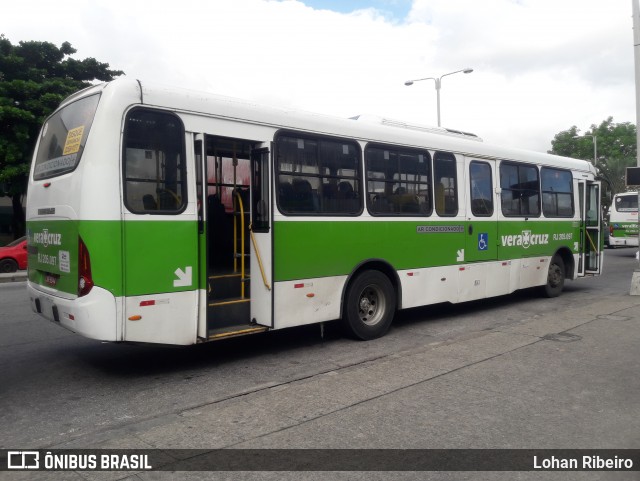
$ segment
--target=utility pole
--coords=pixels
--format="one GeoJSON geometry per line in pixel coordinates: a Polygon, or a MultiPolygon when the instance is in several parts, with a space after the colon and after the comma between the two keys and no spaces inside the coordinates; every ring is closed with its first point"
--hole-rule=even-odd
{"type": "MultiPolygon", "coordinates": [[[[637,154],[637,166],[640,167],[640,130],[639,126],[640,118],[640,7],[639,0],[632,0],[633,31],[634,47],[635,78],[636,104],[637,154]]],[[[639,258],[639,263],[633,274],[630,291],[630,295],[640,295],[640,255],[639,258]]],[[[639,231],[639,250],[640,248],[640,208],[638,221],[639,231]]],[[[638,192],[640,207],[640,189],[638,192]]]]}

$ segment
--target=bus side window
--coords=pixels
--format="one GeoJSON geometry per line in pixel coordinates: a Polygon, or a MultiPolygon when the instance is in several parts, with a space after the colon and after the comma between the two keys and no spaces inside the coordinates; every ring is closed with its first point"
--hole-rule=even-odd
{"type": "Polygon", "coordinates": [[[472,161],[469,166],[471,210],[474,216],[492,216],[494,211],[493,200],[493,183],[491,170],[491,166],[487,162],[472,161]]]}
{"type": "Polygon", "coordinates": [[[511,162],[501,162],[500,169],[501,205],[503,215],[508,216],[536,217],[540,216],[540,187],[538,171],[536,166],[511,162]]]}
{"type": "Polygon", "coordinates": [[[436,195],[436,211],[439,216],[454,216],[458,214],[458,197],[457,180],[456,159],[453,154],[446,152],[436,152],[434,159],[434,179],[436,195]]]}
{"type": "Polygon", "coordinates": [[[279,185],[277,203],[283,214],[350,215],[358,215],[362,208],[360,154],[359,144],[351,140],[330,138],[294,133],[283,133],[276,138],[276,165],[279,185]]]}
{"type": "Polygon", "coordinates": [[[365,157],[369,212],[374,215],[390,216],[394,215],[419,216],[429,216],[432,211],[432,204],[430,158],[428,151],[390,145],[378,144],[369,144],[365,150],[365,157]]]}
{"type": "Polygon", "coordinates": [[[173,114],[142,108],[137,108],[130,111],[127,116],[123,140],[124,204],[130,212],[138,214],[179,214],[187,207],[187,195],[184,138],[184,128],[180,119],[173,114]]]}
{"type": "Polygon", "coordinates": [[[543,213],[546,217],[562,217],[571,218],[574,216],[573,195],[573,178],[570,170],[563,170],[555,168],[542,167],[541,172],[542,207],[543,213]]]}

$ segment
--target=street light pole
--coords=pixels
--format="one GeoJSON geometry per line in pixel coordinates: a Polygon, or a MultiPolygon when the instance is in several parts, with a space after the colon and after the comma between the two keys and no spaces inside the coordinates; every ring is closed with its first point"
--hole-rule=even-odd
{"type": "Polygon", "coordinates": [[[595,135],[583,135],[586,137],[591,137],[593,141],[594,153],[594,166],[597,166],[597,136],[595,135]]]}
{"type": "Polygon", "coordinates": [[[422,79],[407,80],[404,84],[407,86],[411,86],[415,82],[426,80],[434,80],[435,84],[435,88],[437,93],[437,124],[439,128],[441,126],[441,122],[440,93],[442,78],[446,76],[462,72],[466,74],[473,72],[473,68],[467,68],[444,74],[438,78],[434,77],[420,78],[422,79]]]}

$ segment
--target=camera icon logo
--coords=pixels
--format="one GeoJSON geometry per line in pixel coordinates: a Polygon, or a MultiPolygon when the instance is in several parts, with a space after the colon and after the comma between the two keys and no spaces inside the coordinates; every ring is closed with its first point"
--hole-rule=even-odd
{"type": "Polygon", "coordinates": [[[8,451],[7,466],[8,469],[22,470],[39,469],[39,459],[40,453],[37,451],[8,451]]]}

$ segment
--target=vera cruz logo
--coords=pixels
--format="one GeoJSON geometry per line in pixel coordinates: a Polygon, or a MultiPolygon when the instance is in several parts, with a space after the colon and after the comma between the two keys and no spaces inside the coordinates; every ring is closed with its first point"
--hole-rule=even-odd
{"type": "Polygon", "coordinates": [[[511,235],[505,235],[501,236],[502,246],[507,246],[511,247],[516,246],[520,246],[526,249],[533,245],[544,245],[548,244],[549,236],[548,234],[532,234],[530,230],[523,230],[521,234],[511,235]]]}
{"type": "Polygon", "coordinates": [[[56,233],[49,233],[48,229],[43,229],[42,232],[35,232],[33,235],[33,244],[42,244],[45,248],[51,245],[62,245],[62,234],[56,233]]]}

